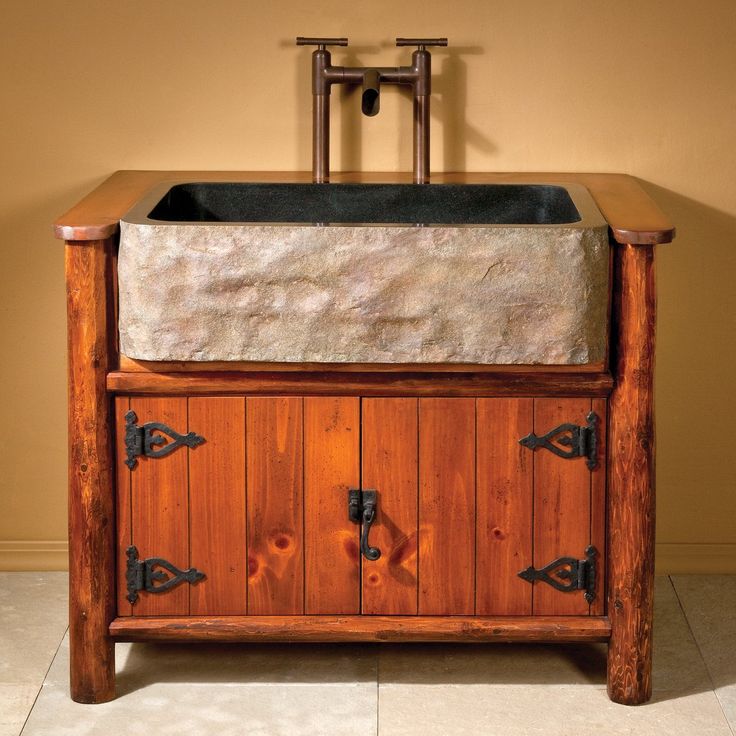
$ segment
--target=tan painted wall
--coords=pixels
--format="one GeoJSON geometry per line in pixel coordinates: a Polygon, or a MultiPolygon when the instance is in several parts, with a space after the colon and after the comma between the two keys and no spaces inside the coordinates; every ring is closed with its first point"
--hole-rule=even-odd
{"type": "MultiPolygon", "coordinates": [[[[348,35],[352,47],[334,55],[335,63],[398,64],[408,58],[389,44],[396,35],[448,35],[452,48],[436,52],[432,155],[435,169],[607,171],[633,173],[678,224],[677,243],[659,249],[658,449],[659,541],[675,569],[715,566],[736,570],[736,486],[733,469],[736,398],[732,368],[735,362],[736,194],[736,4],[731,0],[616,0],[392,2],[201,0],[4,0],[0,28],[0,248],[0,318],[3,352],[0,368],[0,566],[61,564],[65,531],[65,339],[62,247],[52,239],[50,221],[115,170],[130,168],[308,169],[310,164],[309,51],[292,46],[295,35],[348,35]]],[[[411,108],[406,94],[386,88],[378,118],[361,118],[356,94],[333,94],[334,169],[409,170],[411,108]]]]}

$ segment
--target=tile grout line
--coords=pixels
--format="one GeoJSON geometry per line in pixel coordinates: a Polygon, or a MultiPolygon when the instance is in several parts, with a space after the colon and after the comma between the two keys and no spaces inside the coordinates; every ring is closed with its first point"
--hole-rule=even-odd
{"type": "Polygon", "coordinates": [[[57,656],[69,629],[68,625],[64,630],[64,631],[56,648],[49,664],[44,674],[41,684],[30,708],[29,709],[19,733],[19,736],[22,736],[32,712],[35,707],[51,668],[57,656]]]}
{"type": "Polygon", "coordinates": [[[717,690],[707,661],[703,653],[698,640],[692,627],[686,611],[671,575],[667,576],[674,593],[679,607],[686,622],[687,628],[691,635],[705,668],[711,687],[711,689],[717,700],[719,707],[731,733],[736,736],[732,724],[725,711],[717,690]]]}

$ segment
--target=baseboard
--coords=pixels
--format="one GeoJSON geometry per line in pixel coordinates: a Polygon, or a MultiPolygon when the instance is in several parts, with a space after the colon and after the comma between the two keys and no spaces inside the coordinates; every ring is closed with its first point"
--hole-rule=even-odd
{"type": "MultiPolygon", "coordinates": [[[[656,573],[661,574],[687,574],[691,573],[736,574],[736,544],[658,543],[656,547],[656,573]]],[[[0,541],[0,570],[13,571],[68,570],[68,545],[66,541],[0,541]]]]}
{"type": "Polygon", "coordinates": [[[0,540],[0,570],[7,571],[55,571],[68,569],[68,543],[64,541],[10,541],[0,540]]]}
{"type": "Polygon", "coordinates": [[[656,547],[656,573],[663,574],[736,574],[736,544],[658,543],[656,547]]]}

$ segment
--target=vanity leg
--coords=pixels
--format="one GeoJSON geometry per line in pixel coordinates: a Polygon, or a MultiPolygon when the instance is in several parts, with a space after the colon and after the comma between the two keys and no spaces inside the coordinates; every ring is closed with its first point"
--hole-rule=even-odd
{"type": "Polygon", "coordinates": [[[612,631],[608,651],[608,694],[614,702],[631,705],[645,703],[651,696],[655,507],[653,383],[655,330],[654,247],[647,245],[616,245],[614,257],[613,356],[615,387],[610,398],[609,454],[609,505],[608,610],[612,631]]]}
{"type": "Polygon", "coordinates": [[[67,288],[69,399],[69,549],[71,692],[72,700],[83,703],[101,703],[115,698],[114,644],[108,634],[108,627],[115,614],[115,583],[114,508],[112,478],[111,407],[105,384],[114,336],[112,315],[113,301],[107,291],[112,268],[112,240],[67,242],[65,252],[67,288]]]}

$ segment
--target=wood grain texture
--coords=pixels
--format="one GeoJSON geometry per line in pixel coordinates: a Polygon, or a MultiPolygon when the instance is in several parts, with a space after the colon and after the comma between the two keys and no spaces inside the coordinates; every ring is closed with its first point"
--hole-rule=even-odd
{"type": "Polygon", "coordinates": [[[375,561],[362,559],[362,613],[367,614],[417,614],[417,511],[418,489],[418,400],[414,398],[378,398],[362,400],[362,488],[378,490],[378,506],[376,519],[370,530],[369,543],[381,550],[381,557],[375,561]]]}
{"type": "MultiPolygon", "coordinates": [[[[590,542],[590,473],[584,458],[564,459],[543,448],[539,448],[534,451],[527,449],[528,454],[533,452],[534,470],[534,565],[538,570],[562,555],[583,559],[585,550],[590,542]]],[[[562,423],[584,424],[592,406],[589,399],[555,399],[534,399],[534,431],[539,437],[562,423]]],[[[589,606],[581,591],[562,592],[543,582],[534,582],[533,587],[533,614],[538,615],[583,615],[589,613],[589,606]]]]}
{"type": "Polygon", "coordinates": [[[474,613],[475,597],[475,399],[458,399],[422,398],[419,403],[419,615],[466,615],[474,613]]]}
{"type": "Polygon", "coordinates": [[[358,398],[342,397],[328,398],[310,397],[304,399],[304,464],[305,614],[337,614],[360,613],[360,588],[359,527],[348,519],[348,488],[358,488],[360,483],[360,402],[358,398]]]}
{"type": "MultiPolygon", "coordinates": [[[[646,193],[635,178],[623,174],[577,173],[438,173],[432,175],[433,183],[579,183],[587,188],[610,226],[615,239],[620,243],[651,244],[670,242],[674,238],[675,230],[670,221],[646,193]]],[[[116,233],[120,218],[148,191],[162,182],[211,181],[311,182],[311,172],[157,171],[119,171],[58,219],[54,226],[56,236],[61,239],[84,241],[110,237],[116,233]]],[[[333,182],[412,182],[412,173],[378,172],[336,172],[330,176],[333,182]]]]}
{"type": "Polygon", "coordinates": [[[572,374],[555,372],[526,374],[522,372],[500,373],[409,373],[316,371],[297,374],[290,372],[229,372],[217,371],[209,373],[133,373],[114,371],[108,375],[107,386],[111,392],[135,394],[196,395],[227,394],[273,395],[392,396],[414,396],[477,397],[492,396],[608,396],[614,382],[609,374],[588,373],[572,374]]]}
{"type": "Polygon", "coordinates": [[[108,286],[111,282],[111,241],[96,241],[88,243],[66,243],[65,257],[68,334],[68,432],[69,440],[68,495],[69,547],[69,618],[71,673],[71,697],[77,702],[98,703],[110,700],[115,696],[114,646],[108,635],[108,627],[116,613],[116,575],[113,446],[113,414],[110,400],[105,389],[105,375],[116,356],[112,335],[113,309],[108,286]]]}
{"type": "Polygon", "coordinates": [[[117,616],[133,615],[132,607],[127,598],[126,576],[127,564],[126,550],[132,543],[132,520],[131,516],[132,508],[131,472],[125,464],[126,457],[125,442],[125,414],[130,410],[130,397],[116,397],[114,401],[115,420],[114,435],[116,475],[116,484],[115,497],[116,501],[117,577],[117,616]]]}
{"type": "Polygon", "coordinates": [[[299,398],[267,397],[246,399],[247,427],[248,581],[248,615],[302,614],[304,610],[303,449],[303,400],[299,398]]]}
{"type": "Polygon", "coordinates": [[[518,572],[528,567],[532,561],[533,459],[528,450],[519,444],[519,439],[529,433],[533,423],[533,398],[520,399],[477,399],[477,473],[476,614],[481,615],[530,615],[532,611],[532,587],[518,576],[518,572]]]}
{"type": "Polygon", "coordinates": [[[110,634],[118,641],[158,641],[253,642],[274,641],[303,642],[352,642],[367,641],[390,642],[561,642],[606,641],[611,633],[607,618],[586,616],[534,617],[410,616],[324,616],[293,617],[275,616],[251,617],[171,617],[149,618],[129,617],[116,619],[110,626],[110,634]]]}
{"type": "Polygon", "coordinates": [[[167,362],[163,361],[143,361],[120,355],[118,369],[122,372],[146,373],[235,372],[284,372],[341,372],[436,373],[454,372],[469,373],[518,373],[531,374],[570,373],[574,374],[587,373],[605,373],[607,362],[578,365],[488,365],[453,363],[414,364],[410,363],[303,363],[295,362],[285,363],[242,361],[167,362]]]}
{"type": "Polygon", "coordinates": [[[655,340],[655,290],[654,249],[626,246],[617,250],[614,271],[616,297],[614,301],[615,367],[617,384],[609,404],[609,517],[608,606],[612,627],[608,658],[608,692],[613,701],[626,704],[643,703],[651,697],[653,587],[654,582],[655,480],[653,383],[655,340]]]}
{"type": "MultiPolygon", "coordinates": [[[[164,458],[139,457],[137,466],[131,471],[132,489],[132,529],[133,543],[138,549],[139,559],[161,557],[183,570],[187,568],[189,559],[188,460],[186,447],[180,447],[164,458]]],[[[151,421],[162,422],[183,435],[188,431],[187,402],[186,398],[166,397],[162,398],[132,397],[130,404],[140,425],[151,421]]],[[[180,615],[189,614],[189,584],[183,584],[163,593],[156,594],[142,591],[132,609],[135,616],[180,615]]],[[[203,569],[205,575],[210,571],[203,569]]]]}
{"type": "Polygon", "coordinates": [[[206,578],[193,586],[183,585],[182,591],[188,591],[191,615],[234,615],[246,613],[246,591],[247,583],[246,560],[245,459],[245,402],[243,398],[219,397],[188,399],[188,431],[193,431],[205,438],[205,443],[190,451],[181,448],[182,457],[188,454],[189,466],[189,565],[206,573],[206,578]]]}
{"type": "Polygon", "coordinates": [[[607,540],[606,535],[606,525],[607,507],[606,502],[607,488],[608,421],[607,402],[603,399],[592,399],[592,409],[600,419],[598,425],[598,464],[591,474],[591,503],[590,542],[598,552],[596,559],[596,574],[595,598],[590,605],[590,613],[595,616],[604,615],[606,611],[607,540]]]}

